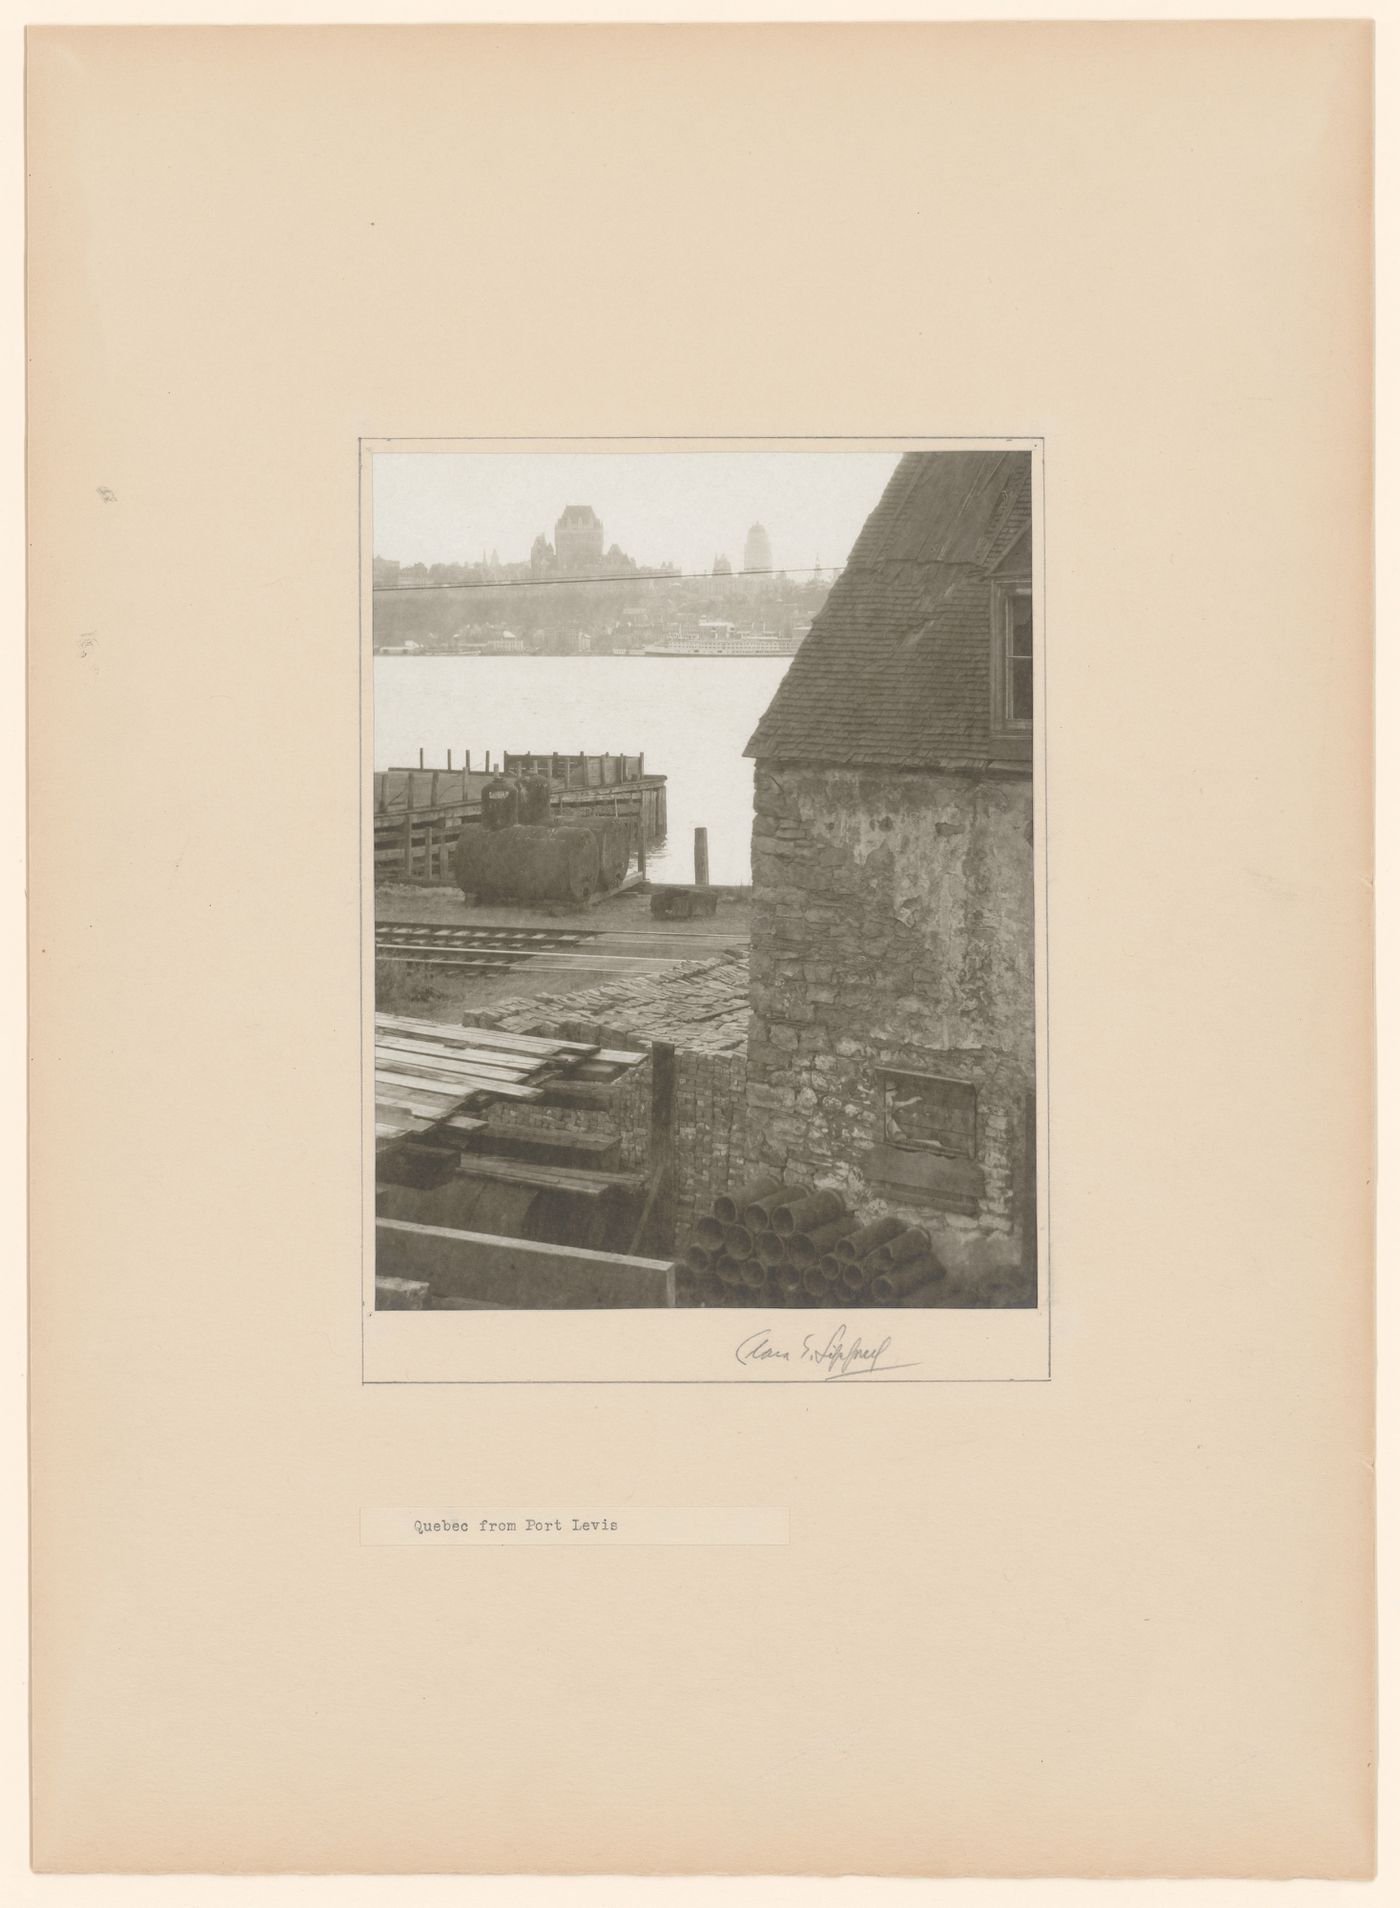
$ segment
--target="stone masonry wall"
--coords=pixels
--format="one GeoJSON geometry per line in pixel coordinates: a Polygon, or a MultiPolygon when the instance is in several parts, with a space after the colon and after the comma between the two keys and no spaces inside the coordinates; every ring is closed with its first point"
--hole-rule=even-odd
{"type": "Polygon", "coordinates": [[[825,770],[767,763],[755,773],[754,894],[748,1096],[753,1165],[839,1189],[865,1219],[892,1212],[928,1227],[945,1262],[982,1285],[990,1303],[1033,1303],[1033,1269],[1022,1257],[1028,1096],[1034,1089],[1032,790],[1028,779],[914,772],[825,770]],[[872,1149],[886,1144],[878,1067],[970,1082],[978,1090],[976,1159],[985,1179],[974,1214],[952,1210],[953,1202],[873,1173],[872,1149]]]}

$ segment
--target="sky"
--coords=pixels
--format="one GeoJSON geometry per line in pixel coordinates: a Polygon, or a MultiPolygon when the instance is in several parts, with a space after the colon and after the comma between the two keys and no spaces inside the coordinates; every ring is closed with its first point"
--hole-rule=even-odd
{"type": "Polygon", "coordinates": [[[898,461],[898,452],[814,452],[440,453],[376,454],[373,467],[373,553],[406,564],[475,561],[494,548],[502,562],[524,561],[541,531],[553,542],[555,522],[566,504],[591,504],[604,523],[604,549],[616,544],[641,564],[675,563],[685,572],[707,571],[721,552],[740,569],[747,530],[758,521],[768,530],[774,566],[792,571],[841,565],[898,461]]]}

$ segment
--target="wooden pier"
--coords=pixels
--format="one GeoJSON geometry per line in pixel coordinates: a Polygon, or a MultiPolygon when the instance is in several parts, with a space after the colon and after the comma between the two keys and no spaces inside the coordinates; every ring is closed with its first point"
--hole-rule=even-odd
{"type": "Polygon", "coordinates": [[[498,764],[479,767],[441,768],[418,767],[392,768],[373,774],[375,880],[450,884],[452,851],[462,827],[480,823],[482,787],[499,775],[546,774],[551,782],[551,818],[558,823],[582,815],[612,815],[636,820],[644,845],[662,840],[666,831],[666,776],[646,773],[644,755],[546,755],[525,752],[503,754],[498,764]]]}

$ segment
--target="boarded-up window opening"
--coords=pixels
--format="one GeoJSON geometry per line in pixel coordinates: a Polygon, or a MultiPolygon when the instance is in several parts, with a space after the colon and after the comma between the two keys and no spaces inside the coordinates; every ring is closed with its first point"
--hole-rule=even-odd
{"type": "Polygon", "coordinates": [[[935,1153],[949,1157],[976,1158],[977,1091],[971,1084],[929,1076],[884,1071],[880,1072],[885,1142],[892,1146],[935,1153]]]}

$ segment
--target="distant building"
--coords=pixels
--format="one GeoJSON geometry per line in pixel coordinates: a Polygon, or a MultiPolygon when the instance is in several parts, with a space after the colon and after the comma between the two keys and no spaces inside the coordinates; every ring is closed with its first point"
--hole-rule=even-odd
{"type": "Polygon", "coordinates": [[[1032,753],[1034,677],[1030,454],[977,451],[905,455],[747,747],[756,762],[748,1095],[755,1167],[842,1191],[864,1221],[891,1214],[928,1228],[936,1252],[975,1304],[1033,1305],[1036,1291],[1034,902],[1032,753]]]}
{"type": "Polygon", "coordinates": [[[604,526],[590,505],[567,505],[555,526],[554,548],[559,569],[566,571],[576,571],[596,567],[602,559],[604,546],[604,526]]]}
{"type": "Polygon", "coordinates": [[[474,629],[460,632],[455,653],[467,655],[520,655],[529,653],[529,646],[524,637],[508,630],[498,631],[474,629]]]}
{"type": "Polygon", "coordinates": [[[758,571],[767,572],[772,570],[772,554],[768,534],[763,525],[755,523],[748,532],[745,543],[743,565],[744,571],[758,571]]]}

